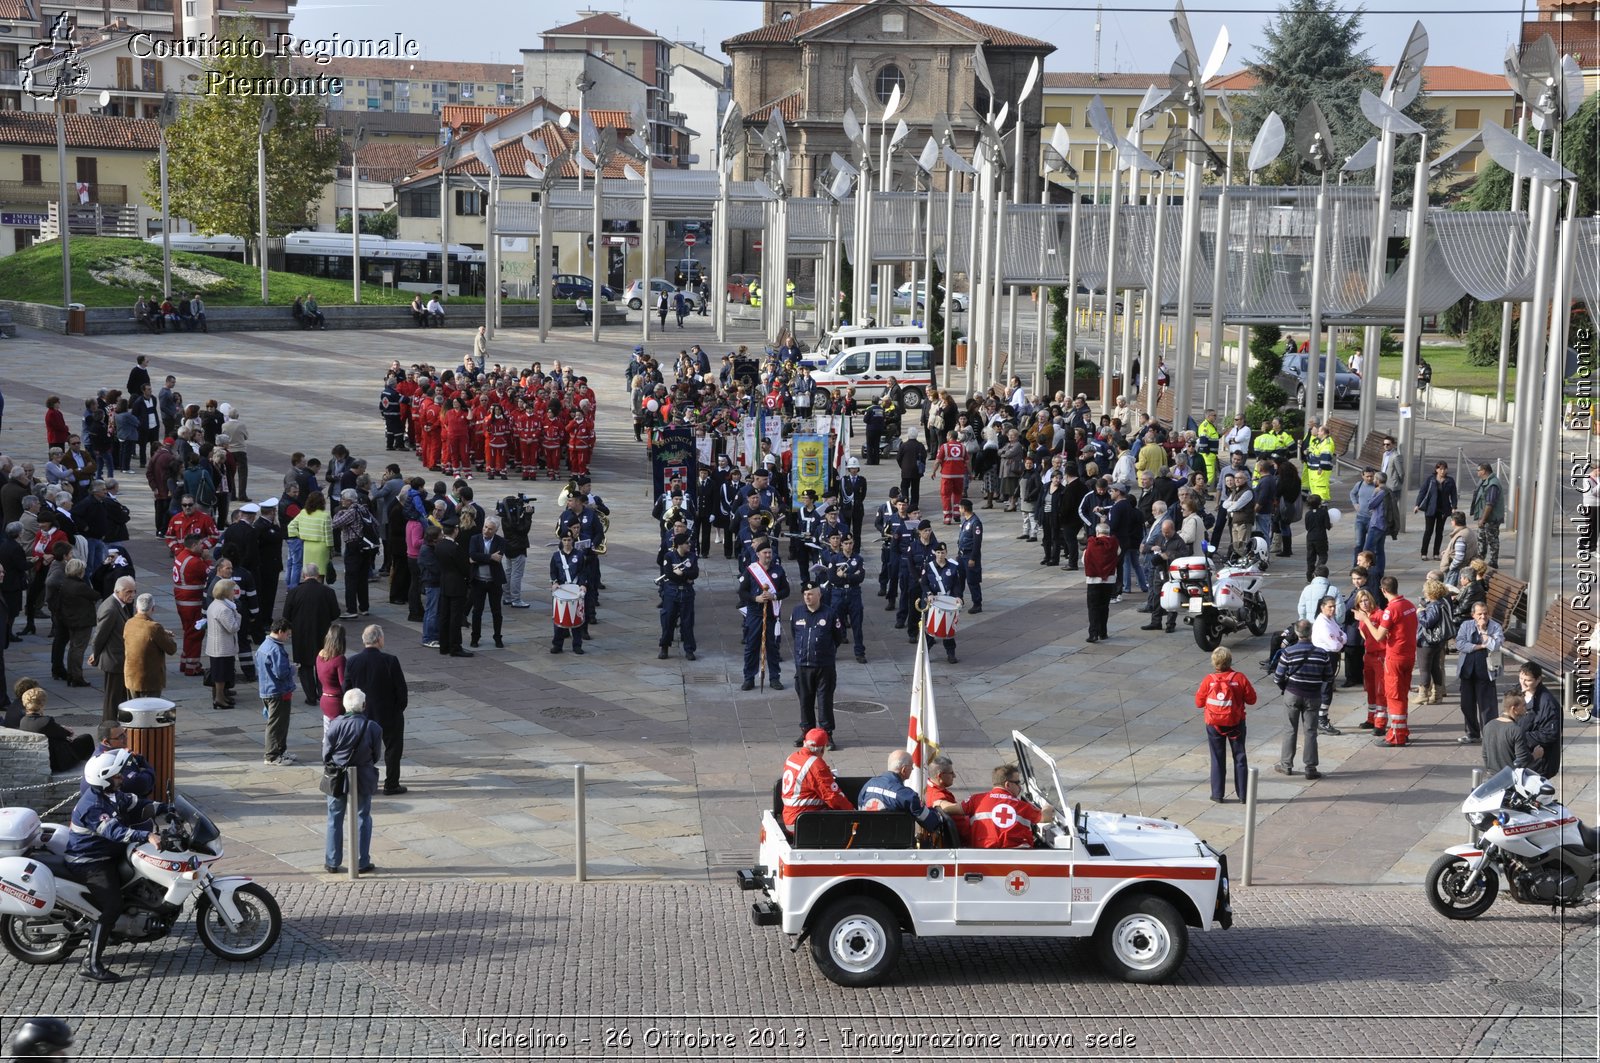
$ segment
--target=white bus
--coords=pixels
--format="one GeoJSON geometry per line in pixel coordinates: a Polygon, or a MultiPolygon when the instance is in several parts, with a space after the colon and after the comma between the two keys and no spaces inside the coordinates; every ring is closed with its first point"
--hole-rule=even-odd
{"type": "MultiPolygon", "coordinates": [[[[361,241],[362,280],[366,284],[383,285],[385,271],[391,272],[395,288],[425,293],[441,292],[439,244],[393,240],[364,234],[361,241]]],[[[289,233],[283,239],[286,272],[346,281],[353,277],[352,241],[349,234],[305,231],[289,233]]],[[[448,295],[483,295],[486,274],[486,252],[453,243],[448,247],[449,267],[448,295]]],[[[172,234],[172,250],[209,255],[243,262],[245,258],[244,240],[227,235],[172,234]]],[[[154,244],[162,243],[159,235],[146,240],[154,244]]]]}

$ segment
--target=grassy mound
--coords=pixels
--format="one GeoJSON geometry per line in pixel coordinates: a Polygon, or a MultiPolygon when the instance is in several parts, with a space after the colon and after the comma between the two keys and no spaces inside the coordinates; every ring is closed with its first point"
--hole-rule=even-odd
{"type": "MultiPolygon", "coordinates": [[[[124,238],[76,237],[71,239],[73,300],[89,307],[131,306],[139,296],[161,294],[162,246],[124,238]]],[[[260,305],[260,275],[258,267],[213,257],[175,251],[172,256],[174,294],[198,291],[210,306],[260,305]]],[[[0,260],[0,294],[11,300],[59,305],[62,297],[60,245],[52,239],[0,260]]],[[[296,297],[310,292],[322,306],[351,304],[351,283],[269,270],[268,285],[271,304],[289,306],[296,297]]],[[[408,305],[415,292],[362,285],[362,303],[408,305]]]]}

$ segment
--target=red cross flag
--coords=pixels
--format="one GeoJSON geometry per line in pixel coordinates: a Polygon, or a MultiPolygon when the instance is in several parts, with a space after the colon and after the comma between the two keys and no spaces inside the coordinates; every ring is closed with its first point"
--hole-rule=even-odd
{"type": "MultiPolygon", "coordinates": [[[[926,638],[918,637],[911,693],[906,751],[912,756],[913,770],[907,785],[920,796],[926,791],[926,767],[929,761],[940,753],[939,734],[936,716],[926,638]]],[[[918,622],[913,616],[912,623],[918,622]]]]}
{"type": "Polygon", "coordinates": [[[87,204],[90,200],[90,187],[88,183],[80,181],[76,183],[75,188],[79,204],[87,204]]]}

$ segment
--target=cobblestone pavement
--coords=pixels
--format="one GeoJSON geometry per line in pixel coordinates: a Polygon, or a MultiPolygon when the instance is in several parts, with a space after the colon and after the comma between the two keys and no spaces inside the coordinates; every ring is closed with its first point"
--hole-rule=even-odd
{"type": "Polygon", "coordinates": [[[127,981],[110,988],[83,982],[70,967],[9,969],[9,1001],[48,1001],[58,1013],[82,1016],[83,1059],[771,1059],[778,1060],[981,1059],[1594,1059],[1595,1055],[1595,920],[1560,921],[1535,910],[1500,906],[1472,924],[1434,916],[1418,888],[1257,888],[1236,893],[1234,929],[1193,933],[1189,958],[1172,985],[1140,988],[1112,980],[1098,968],[1089,941],[911,939],[892,983],[869,990],[844,990],[822,979],[804,948],[792,955],[777,930],[751,927],[742,895],[730,883],[431,883],[377,879],[349,888],[301,882],[275,883],[288,926],[276,949],[256,964],[227,965],[206,954],[186,925],[175,942],[111,954],[127,981]],[[916,1035],[956,1039],[936,1044],[903,1040],[916,1035]]]}
{"type": "MultiPolygon", "coordinates": [[[[563,339],[542,347],[521,332],[496,338],[492,358],[514,364],[562,359],[589,373],[603,401],[594,477],[614,512],[598,636],[585,658],[549,655],[543,573],[559,484],[540,482],[525,612],[507,611],[506,648],[455,661],[421,649],[417,629],[374,583],[373,611],[412,681],[404,797],[378,799],[373,853],[383,878],[351,888],[322,877],[322,802],[311,769],[262,766],[260,721],[246,687],[234,712],[211,712],[206,691],[177,677],[179,783],[224,829],[232,869],[267,875],[286,899],[290,932],[267,965],[193,982],[168,975],[219,970],[195,945],[132,955],[200,1016],[196,1044],[227,1045],[225,1014],[284,1013],[283,987],[306,1012],[399,1016],[364,1024],[315,1019],[319,1052],[454,1050],[461,1023],[428,1020],[494,1008],[562,1014],[578,1011],[834,1014],[895,995],[836,995],[768,932],[752,947],[740,900],[723,892],[727,869],[750,861],[757,815],[797,727],[793,692],[742,692],[732,567],[715,546],[699,583],[699,663],[658,659],[646,456],[631,435],[620,371],[638,332],[617,330],[600,348],[563,339]],[[572,876],[572,764],[588,765],[588,874],[605,882],[582,891],[538,881],[572,876]],[[784,987],[807,987],[789,1008],[784,987]]],[[[1416,884],[1436,854],[1466,831],[1457,810],[1479,750],[1455,745],[1459,713],[1452,703],[1413,708],[1413,745],[1389,751],[1354,730],[1364,699],[1340,690],[1333,713],[1347,736],[1322,740],[1322,781],[1271,774],[1283,725],[1276,691],[1259,677],[1265,639],[1227,639],[1264,696],[1250,717],[1250,761],[1262,770],[1256,861],[1257,890],[1234,932],[1202,937],[1181,988],[1137,999],[1115,984],[1081,990],[1086,947],[936,945],[913,949],[903,983],[917,986],[918,1013],[1032,1015],[1100,1013],[1140,1021],[1138,1056],[1213,1050],[1258,1055],[1380,1051],[1395,1058],[1507,1051],[1547,1017],[1544,1000],[1512,1001],[1486,983],[1558,962],[1554,937],[1536,957],[1507,952],[1553,925],[1547,912],[1502,907],[1470,929],[1425,914],[1418,889],[1312,890],[1302,884],[1416,884]],[[1251,1023],[1161,1016],[1268,1015],[1251,1023]],[[975,995],[943,986],[971,976],[975,995]]],[[[1134,594],[1113,610],[1109,642],[1084,645],[1081,574],[1038,567],[1038,546],[1017,542],[1018,517],[986,510],[985,613],[961,618],[959,667],[934,662],[941,732],[969,790],[980,785],[1018,727],[1061,758],[1070,801],[1175,819],[1238,857],[1242,807],[1207,801],[1207,753],[1191,695],[1208,664],[1189,636],[1142,633],[1134,594]]],[[[384,454],[376,395],[388,360],[455,362],[469,337],[422,332],[67,338],[27,331],[4,345],[7,409],[0,450],[42,459],[41,402],[56,393],[75,411],[89,385],[121,385],[135,353],[151,353],[153,378],[174,372],[187,399],[232,401],[250,422],[251,495],[275,494],[292,449],[324,456],[337,441],[379,466],[396,457],[407,475],[420,470],[413,456],[384,454]]],[[[871,774],[903,739],[912,653],[872,596],[867,598],[869,666],[840,662],[840,773],[871,774]]],[[[165,552],[151,535],[149,497],[136,468],[124,493],[135,516],[134,558],[172,625],[165,552]]],[[[1596,817],[1596,732],[1569,722],[1563,797],[1591,822],[1596,817]]],[[[7,977],[125,1017],[128,995],[10,966],[7,977]]],[[[54,712],[69,726],[92,727],[100,693],[47,682],[54,712]]],[[[1299,557],[1276,564],[1267,594],[1275,623],[1292,614],[1304,571],[1299,557]]],[[[1428,424],[1441,454],[1505,451],[1504,440],[1428,424]]],[[[49,675],[45,640],[30,639],[6,655],[9,674],[49,675]]],[[[290,749],[314,762],[321,717],[298,705],[290,749]]],[[[260,1051],[300,1052],[295,1022],[264,1021],[260,1051]]],[[[1390,567],[1413,592],[1424,566],[1400,541],[1390,567]]],[[[1593,977],[1572,981],[1567,1010],[1594,1010],[1593,977]]],[[[711,338],[693,319],[659,349],[711,338]]],[[[896,474],[883,466],[864,469],[876,501],[896,474]]],[[[1349,552],[1348,523],[1334,529],[1335,574],[1349,552]]],[[[476,480],[481,502],[524,487],[476,480]]],[[[1559,1055],[1560,1029],[1540,1041],[1559,1055]]],[[[1593,947],[1568,933],[1571,954],[1593,947]]]]}

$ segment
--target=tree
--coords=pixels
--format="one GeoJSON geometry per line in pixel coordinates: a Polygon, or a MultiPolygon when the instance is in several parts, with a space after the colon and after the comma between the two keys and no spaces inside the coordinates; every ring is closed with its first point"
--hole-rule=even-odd
{"type": "MultiPolygon", "coordinates": [[[[1341,11],[1335,0],[1289,0],[1264,30],[1266,43],[1246,69],[1258,82],[1258,88],[1241,96],[1235,106],[1241,145],[1248,145],[1270,112],[1277,111],[1290,133],[1290,146],[1262,174],[1262,184],[1313,184],[1319,176],[1293,150],[1294,125],[1305,103],[1314,99],[1323,110],[1334,140],[1335,168],[1377,131],[1360,111],[1359,99],[1362,88],[1381,96],[1383,77],[1373,68],[1373,55],[1357,48],[1362,37],[1362,10],[1341,11]]],[[[1417,137],[1401,137],[1396,140],[1394,203],[1408,204],[1419,144],[1417,137]]],[[[1436,153],[1444,129],[1442,112],[1426,106],[1425,90],[1404,111],[1425,128],[1436,153]]]]}
{"type": "Polygon", "coordinates": [[[1252,328],[1250,340],[1251,367],[1247,377],[1247,383],[1252,400],[1246,410],[1247,423],[1258,427],[1276,416],[1283,420],[1285,427],[1294,432],[1299,423],[1300,411],[1286,409],[1287,395],[1277,382],[1277,377],[1282,369],[1282,354],[1278,348],[1282,331],[1275,325],[1263,325],[1252,328]]]}
{"type": "MultiPolygon", "coordinates": [[[[291,94],[282,90],[293,78],[287,60],[251,56],[252,48],[225,49],[240,53],[212,58],[202,76],[200,96],[184,100],[178,121],[167,130],[170,214],[186,218],[205,234],[228,233],[252,241],[258,234],[257,139],[263,104],[270,99],[277,106],[278,120],[266,137],[268,235],[304,227],[312,204],[332,181],[338,156],[338,138],[319,126],[324,104],[316,95],[291,94]]],[[[149,202],[159,202],[159,165],[152,161],[147,170],[149,202]]],[[[261,39],[261,31],[252,19],[240,26],[239,39],[261,39]]]]}
{"type": "MultiPolygon", "coordinates": [[[[398,234],[398,216],[396,211],[391,210],[374,214],[368,213],[361,214],[361,232],[393,240],[398,234]]],[[[350,215],[346,214],[339,217],[336,222],[336,231],[340,233],[351,233],[350,215]]]]}

